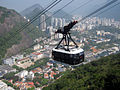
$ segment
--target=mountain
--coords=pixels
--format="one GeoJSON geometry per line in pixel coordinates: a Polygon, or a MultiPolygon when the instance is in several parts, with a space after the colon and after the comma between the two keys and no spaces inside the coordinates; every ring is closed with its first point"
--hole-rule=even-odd
{"type": "Polygon", "coordinates": [[[59,79],[57,80],[52,84],[51,84],[47,87],[43,88],[43,90],[120,90],[120,53],[114,55],[112,55],[105,57],[100,58],[99,60],[95,61],[92,62],[84,65],[78,66],[80,67],[75,68],[75,70],[67,72],[59,79]]]}
{"type": "Polygon", "coordinates": [[[34,4],[34,5],[27,8],[21,12],[19,13],[23,16],[26,16],[27,18],[32,19],[33,16],[37,15],[37,13],[42,11],[43,9],[43,7],[38,4],[34,4]]]}
{"type": "MultiPolygon", "coordinates": [[[[33,17],[34,17],[40,12],[44,10],[44,9],[41,5],[37,4],[36,4],[32,6],[31,6],[28,8],[24,10],[20,13],[23,17],[24,16],[29,19],[33,19],[33,17]]],[[[49,11],[44,14],[46,17],[47,18],[52,15],[53,13],[54,15],[53,16],[53,17],[60,18],[65,18],[69,20],[71,20],[72,16],[73,15],[70,15],[64,11],[62,10],[58,12],[57,13],[55,12],[57,11],[53,12],[49,12],[49,11]],[[56,13],[55,15],[54,13],[56,13]]],[[[46,19],[46,24],[49,26],[51,22],[51,16],[47,21],[46,19]]],[[[38,18],[34,23],[34,25],[38,25],[39,22],[38,18]]]]}
{"type": "Polygon", "coordinates": [[[16,11],[2,7],[0,7],[0,59],[3,58],[8,57],[8,56],[16,54],[24,48],[26,48],[33,44],[33,40],[41,36],[42,36],[46,35],[41,31],[38,31],[38,29],[32,25],[32,24],[25,29],[23,30],[24,29],[19,29],[27,22],[20,14],[19,15],[16,11]]]}
{"type": "MultiPolygon", "coordinates": [[[[42,10],[43,12],[44,8],[38,4],[35,4],[27,8],[21,12],[20,13],[21,15],[26,17],[26,18],[31,20],[32,19],[37,15],[40,13],[42,12],[42,14],[39,15],[43,15],[43,14],[42,10]]],[[[40,19],[42,18],[40,18],[36,20],[35,21],[33,24],[33,25],[38,26],[40,22],[38,21],[42,21],[40,19]]],[[[49,15],[50,17],[51,13],[52,12],[47,11],[49,12],[44,13],[44,14],[47,19],[49,15]]],[[[52,18],[50,18],[46,20],[46,24],[49,25],[50,25],[51,19],[52,18]]]]}
{"type": "MultiPolygon", "coordinates": [[[[64,18],[70,20],[72,19],[72,15],[69,14],[62,10],[58,12],[54,15],[52,16],[55,17],[60,18],[64,18]]],[[[56,12],[55,10],[54,14],[56,12]]]]}
{"type": "Polygon", "coordinates": [[[6,34],[5,33],[10,31],[12,28],[16,26],[16,22],[20,23],[22,19],[22,17],[20,17],[20,15],[16,12],[14,10],[10,10],[6,8],[2,7],[0,7],[0,37],[2,34],[6,34]]]}
{"type": "Polygon", "coordinates": [[[2,7],[0,7],[0,54],[1,58],[0,59],[6,57],[4,56],[8,56],[16,53],[22,49],[23,47],[27,47],[32,44],[32,41],[28,34],[26,35],[24,31],[20,32],[18,32],[19,28],[25,23],[25,21],[20,14],[19,15],[16,11],[2,7]]]}

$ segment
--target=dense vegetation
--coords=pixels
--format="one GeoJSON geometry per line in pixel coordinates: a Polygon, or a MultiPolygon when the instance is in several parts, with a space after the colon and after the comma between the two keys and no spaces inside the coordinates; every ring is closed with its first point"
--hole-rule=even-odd
{"type": "Polygon", "coordinates": [[[13,83],[19,80],[19,77],[14,75],[17,73],[11,72],[6,74],[2,77],[2,78],[6,80],[11,80],[12,78],[13,82],[13,83]]]}
{"type": "Polygon", "coordinates": [[[16,33],[17,28],[18,25],[15,26],[17,27],[14,27],[10,32],[3,34],[5,35],[0,36],[0,53],[1,57],[4,57],[5,54],[7,49],[11,47],[13,45],[19,43],[19,42],[21,39],[22,38],[20,34],[18,34],[20,33],[16,33]],[[14,38],[10,36],[12,35],[13,33],[14,37],[14,38]],[[15,35],[14,36],[15,33],[17,34],[15,35]]]}
{"type": "Polygon", "coordinates": [[[97,61],[95,61],[85,65],[83,65],[77,68],[73,71],[70,71],[72,72],[66,74],[61,78],[57,80],[57,81],[52,84],[51,84],[47,87],[46,87],[42,90],[120,90],[120,53],[118,54],[105,57],[102,58],[97,61]]]}

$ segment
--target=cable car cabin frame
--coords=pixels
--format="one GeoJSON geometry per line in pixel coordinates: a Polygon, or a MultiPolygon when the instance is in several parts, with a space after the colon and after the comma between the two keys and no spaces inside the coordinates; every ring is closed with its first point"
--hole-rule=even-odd
{"type": "Polygon", "coordinates": [[[82,63],[84,60],[84,50],[80,48],[70,49],[70,51],[66,51],[62,49],[55,49],[55,47],[52,51],[52,56],[53,60],[57,61],[71,65],[76,65],[82,63]]]}
{"type": "Polygon", "coordinates": [[[75,21],[68,24],[68,25],[63,27],[62,29],[59,29],[55,32],[58,33],[62,33],[63,35],[62,39],[61,40],[56,47],[57,48],[53,48],[52,53],[52,59],[59,62],[71,65],[76,65],[81,63],[84,62],[84,50],[83,49],[78,47],[78,46],[75,42],[71,37],[71,34],[69,32],[72,27],[78,22],[75,21]],[[74,46],[71,46],[69,45],[70,41],[73,42],[74,46]]]}

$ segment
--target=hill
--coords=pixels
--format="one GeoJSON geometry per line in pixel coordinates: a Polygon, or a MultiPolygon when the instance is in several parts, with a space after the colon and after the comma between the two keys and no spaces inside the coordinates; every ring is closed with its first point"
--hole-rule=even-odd
{"type": "Polygon", "coordinates": [[[2,7],[0,7],[0,59],[3,58],[7,57],[11,55],[17,54],[18,52],[24,48],[26,48],[33,44],[33,40],[41,36],[44,36],[44,32],[43,34],[40,30],[39,32],[38,30],[35,26],[31,25],[24,30],[17,31],[27,22],[20,14],[19,15],[16,11],[2,7]]]}
{"type": "Polygon", "coordinates": [[[83,65],[70,72],[66,74],[62,77],[54,82],[54,83],[49,85],[49,86],[44,88],[43,90],[120,90],[120,52],[119,54],[107,56],[108,57],[104,57],[98,60],[85,65],[83,65]]]}
{"type": "MultiPolygon", "coordinates": [[[[39,4],[35,4],[27,8],[21,12],[20,13],[21,15],[26,17],[28,19],[32,19],[34,17],[43,10],[45,9],[40,5],[39,4]]],[[[68,20],[71,20],[72,16],[73,15],[70,15],[64,11],[62,10],[53,15],[53,17],[60,18],[64,18],[68,20]]],[[[46,17],[47,18],[52,15],[52,14],[56,12],[57,11],[53,12],[48,12],[50,11],[47,12],[44,14],[46,17]]],[[[51,23],[51,17],[47,20],[46,21],[47,26],[49,26],[51,23]]],[[[32,24],[37,25],[38,25],[39,21],[39,19],[38,19],[32,24]]]]}
{"type": "Polygon", "coordinates": [[[19,13],[23,16],[27,16],[26,17],[30,18],[30,16],[33,16],[35,14],[39,12],[37,11],[43,10],[43,7],[38,4],[36,4],[34,5],[29,7],[25,9],[21,12],[19,13]],[[31,15],[31,14],[32,14],[33,15],[31,15]]]}
{"type": "MultiPolygon", "coordinates": [[[[53,17],[62,18],[64,18],[70,20],[72,19],[72,15],[69,14],[62,10],[57,13],[58,14],[53,15],[53,17]]],[[[55,12],[54,11],[54,13],[55,13],[55,12]]]]}
{"type": "MultiPolygon", "coordinates": [[[[42,11],[45,9],[40,5],[39,4],[35,4],[27,8],[21,12],[20,13],[21,15],[26,17],[26,18],[31,20],[32,18],[33,20],[33,16],[34,18],[37,14],[42,12],[43,13],[42,11]]],[[[33,25],[38,26],[40,22],[38,21],[42,21],[40,19],[42,18],[40,18],[36,20],[35,21],[33,24],[33,25]]],[[[51,19],[50,17],[47,21],[46,19],[46,22],[47,26],[50,25],[51,19]]],[[[47,12],[44,14],[46,18],[52,14],[49,12],[47,12]]]]}

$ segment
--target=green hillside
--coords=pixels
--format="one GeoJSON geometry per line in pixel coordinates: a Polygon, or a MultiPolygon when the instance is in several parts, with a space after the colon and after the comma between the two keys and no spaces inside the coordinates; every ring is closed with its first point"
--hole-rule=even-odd
{"type": "Polygon", "coordinates": [[[112,55],[105,57],[102,58],[97,61],[95,61],[85,65],[83,65],[77,68],[73,71],[70,72],[66,74],[61,78],[56,81],[52,84],[51,84],[47,87],[46,87],[42,90],[120,90],[120,52],[119,54],[113,55],[112,55]]]}
{"type": "Polygon", "coordinates": [[[39,29],[35,27],[37,26],[32,25],[32,24],[23,30],[20,30],[20,28],[26,23],[26,19],[25,21],[22,16],[15,11],[13,10],[2,7],[0,7],[0,64],[2,64],[2,58],[5,58],[5,55],[8,56],[14,55],[15,54],[24,48],[28,47],[33,44],[33,40],[39,37],[42,37],[46,35],[46,33],[38,30],[39,29]],[[11,49],[11,51],[13,53],[8,53],[10,52],[6,51],[14,45],[16,45],[16,48],[13,49],[15,50],[11,49]]]}

